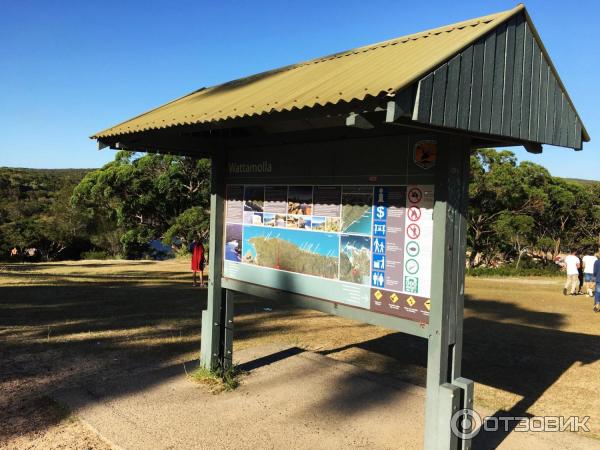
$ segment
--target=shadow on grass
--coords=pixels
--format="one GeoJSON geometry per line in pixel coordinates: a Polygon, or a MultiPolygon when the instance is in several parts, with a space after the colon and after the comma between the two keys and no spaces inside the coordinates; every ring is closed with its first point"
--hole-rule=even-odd
{"type": "MultiPolygon", "coordinates": [[[[47,280],[47,284],[0,286],[0,387],[10,389],[7,395],[0,395],[0,440],[44,429],[61,419],[40,412],[39,408],[45,405],[43,399],[55,390],[89,384],[158,367],[173,367],[152,380],[153,384],[160,383],[170,376],[184,372],[183,363],[193,355],[199,355],[201,312],[206,306],[206,290],[173,279],[173,273],[154,272],[147,277],[155,278],[156,284],[149,284],[147,279],[124,280],[119,274],[102,282],[61,281],[56,279],[47,280]]],[[[261,301],[241,302],[238,309],[241,314],[252,314],[261,309],[261,301]]],[[[243,333],[249,337],[260,332],[259,327],[252,327],[243,333]]],[[[132,390],[146,389],[149,385],[138,385],[128,384],[132,390]]]]}
{"type": "MultiPolygon", "coordinates": [[[[471,317],[464,320],[464,339],[462,375],[477,382],[519,395],[522,399],[509,409],[496,411],[494,417],[527,416],[527,410],[575,363],[590,364],[600,360],[600,336],[561,331],[556,329],[565,323],[562,314],[531,311],[506,302],[491,300],[477,300],[466,298],[465,307],[486,318],[471,317]],[[527,325],[497,321],[493,319],[516,320],[527,325]]],[[[401,379],[424,387],[426,380],[427,352],[427,340],[400,333],[392,333],[382,337],[322,352],[326,355],[357,349],[383,356],[378,365],[378,371],[394,375],[401,379]]],[[[506,432],[501,430],[494,433],[481,433],[475,441],[475,448],[489,449],[497,447],[513,430],[518,422],[508,422],[514,426],[506,432]]],[[[349,385],[338,391],[338,398],[331,400],[334,405],[355,404],[355,397],[349,385]]],[[[372,396],[364,395],[371,402],[377,398],[375,391],[372,396]]],[[[360,364],[360,355],[353,362],[360,364]]]]}
{"type": "MultiPolygon", "coordinates": [[[[18,382],[23,385],[11,395],[0,398],[1,437],[41,430],[53,424],[53,418],[14,421],[9,418],[28,418],[37,401],[55,390],[75,387],[131,375],[117,395],[142,391],[184,372],[184,361],[189,371],[196,364],[190,355],[199,352],[201,312],[206,306],[206,292],[173,279],[173,273],[169,271],[166,281],[161,273],[152,273],[158,284],[146,285],[116,276],[109,282],[62,282],[56,285],[0,286],[0,359],[3,363],[0,372],[0,383],[5,386],[18,382]],[[156,376],[136,377],[136,373],[145,372],[150,368],[165,368],[156,372],[156,376]]],[[[561,314],[531,311],[501,301],[466,299],[466,306],[478,316],[465,319],[464,327],[463,375],[481,383],[517,394],[523,398],[508,411],[497,411],[497,415],[521,415],[576,362],[587,364],[600,360],[600,337],[557,330],[565,321],[561,314]],[[495,319],[517,320],[525,325],[500,322],[495,319]]],[[[377,361],[378,371],[421,386],[425,385],[427,354],[427,340],[399,333],[393,333],[382,337],[322,352],[326,355],[358,349],[381,358],[377,361]]],[[[236,331],[236,339],[241,341],[261,334],[285,332],[285,326],[269,324],[269,319],[289,317],[295,309],[281,304],[269,314],[257,314],[265,306],[273,306],[274,302],[246,296],[236,296],[236,318],[246,316],[236,331]]],[[[351,415],[357,410],[383,405],[394,400],[378,393],[377,383],[361,385],[360,393],[356,392],[356,374],[342,377],[322,406],[341,415],[351,415]]],[[[299,353],[297,349],[246,363],[248,371],[299,353]]],[[[478,437],[480,448],[494,448],[503,440],[507,432],[478,437]]],[[[350,354],[346,361],[362,366],[361,355],[350,354]]],[[[400,383],[395,389],[404,389],[400,383]]]]}

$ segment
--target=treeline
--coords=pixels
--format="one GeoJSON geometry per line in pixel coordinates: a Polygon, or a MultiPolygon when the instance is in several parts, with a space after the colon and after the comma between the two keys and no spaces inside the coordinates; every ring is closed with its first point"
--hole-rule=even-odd
{"type": "Polygon", "coordinates": [[[208,213],[210,161],[165,155],[142,155],[118,151],[114,161],[97,170],[60,170],[0,169],[0,259],[10,259],[10,250],[16,246],[22,256],[25,249],[37,249],[38,259],[49,260],[89,258],[139,258],[156,256],[162,250],[155,245],[161,240],[176,248],[186,248],[195,235],[208,232],[208,213]]]}
{"type": "MultiPolygon", "coordinates": [[[[142,155],[118,151],[114,161],[97,170],[40,170],[0,168],[0,258],[6,260],[14,246],[19,249],[36,248],[41,258],[47,260],[101,257],[140,258],[157,256],[157,241],[183,251],[197,233],[208,234],[210,161],[166,155],[142,155]]],[[[528,162],[518,163],[512,152],[483,149],[475,152],[471,158],[470,203],[468,225],[468,260],[470,267],[486,266],[491,267],[506,263],[547,265],[560,253],[572,249],[595,252],[600,244],[600,183],[586,183],[570,181],[551,176],[544,167],[528,162]]]]}
{"type": "Polygon", "coordinates": [[[71,198],[74,188],[90,170],[82,169],[46,170],[0,168],[0,259],[8,259],[10,250],[16,246],[21,251],[30,248],[36,249],[38,258],[51,259],[67,259],[78,258],[82,252],[91,249],[91,244],[86,237],[86,222],[80,212],[71,206],[71,198]]]}
{"type": "Polygon", "coordinates": [[[514,154],[509,151],[498,151],[491,149],[481,149],[471,156],[471,179],[469,187],[468,248],[469,267],[486,266],[495,266],[502,263],[513,262],[517,268],[524,256],[527,260],[547,265],[560,253],[575,250],[579,252],[596,252],[600,245],[600,183],[590,182],[586,183],[574,182],[551,176],[546,168],[530,162],[518,163],[514,154]]]}

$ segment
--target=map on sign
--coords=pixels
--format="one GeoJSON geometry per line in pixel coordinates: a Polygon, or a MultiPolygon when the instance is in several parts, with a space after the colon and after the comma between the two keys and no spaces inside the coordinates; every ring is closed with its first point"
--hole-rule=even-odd
{"type": "Polygon", "coordinates": [[[431,267],[433,186],[390,186],[227,185],[224,276],[230,278],[345,304],[421,322],[428,322],[431,278],[431,267]]]}

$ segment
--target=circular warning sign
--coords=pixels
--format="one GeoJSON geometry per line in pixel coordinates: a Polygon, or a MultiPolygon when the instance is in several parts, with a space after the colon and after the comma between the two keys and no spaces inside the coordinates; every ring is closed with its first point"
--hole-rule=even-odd
{"type": "Polygon", "coordinates": [[[419,270],[419,262],[414,259],[408,259],[405,264],[405,266],[406,272],[412,275],[416,274],[419,270]]]}
{"type": "Polygon", "coordinates": [[[420,252],[420,247],[418,243],[414,241],[409,241],[406,246],[406,252],[409,256],[414,257],[418,256],[420,252]]]}
{"type": "Polygon", "coordinates": [[[412,206],[408,209],[407,214],[409,220],[414,221],[418,221],[421,217],[421,209],[417,206],[412,206]]]}
{"type": "Polygon", "coordinates": [[[411,239],[417,239],[420,235],[420,228],[418,224],[413,223],[408,225],[407,230],[406,228],[407,236],[411,239]]]}
{"type": "Polygon", "coordinates": [[[413,188],[409,190],[408,194],[408,198],[411,203],[415,204],[420,202],[423,196],[422,191],[418,188],[413,188]]]}

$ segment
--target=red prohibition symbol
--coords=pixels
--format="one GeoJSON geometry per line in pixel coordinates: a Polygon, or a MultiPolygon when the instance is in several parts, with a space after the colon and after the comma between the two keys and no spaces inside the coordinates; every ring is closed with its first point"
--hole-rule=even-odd
{"type": "Polygon", "coordinates": [[[417,221],[420,219],[421,215],[421,211],[419,207],[415,206],[411,206],[408,210],[408,213],[407,213],[409,220],[413,221],[417,221]]]}
{"type": "Polygon", "coordinates": [[[422,198],[422,191],[418,188],[413,188],[409,191],[408,196],[408,198],[410,202],[414,204],[420,202],[422,198]]]}
{"type": "Polygon", "coordinates": [[[420,235],[420,229],[419,225],[412,223],[414,224],[409,224],[407,228],[407,234],[409,238],[413,239],[417,239],[420,235]]]}

